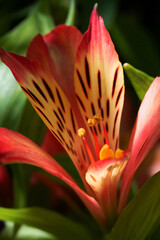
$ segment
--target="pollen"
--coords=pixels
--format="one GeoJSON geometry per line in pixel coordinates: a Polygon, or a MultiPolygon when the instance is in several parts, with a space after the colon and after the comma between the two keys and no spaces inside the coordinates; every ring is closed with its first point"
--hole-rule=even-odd
{"type": "Polygon", "coordinates": [[[118,148],[115,153],[115,158],[118,159],[125,157],[124,156],[124,151],[118,148]]]}
{"type": "Polygon", "coordinates": [[[99,123],[103,120],[101,116],[97,115],[94,115],[93,119],[96,120],[96,123],[99,123]]]}
{"type": "Polygon", "coordinates": [[[88,119],[88,123],[89,127],[94,127],[96,123],[96,120],[92,118],[93,119],[88,119]]]}
{"type": "Polygon", "coordinates": [[[86,132],[84,128],[80,128],[79,130],[78,128],[78,134],[80,137],[84,137],[84,136],[86,132]]]}
{"type": "Polygon", "coordinates": [[[100,160],[102,160],[110,158],[114,158],[114,153],[112,149],[111,150],[107,144],[105,144],[101,149],[99,155],[100,160]]]}

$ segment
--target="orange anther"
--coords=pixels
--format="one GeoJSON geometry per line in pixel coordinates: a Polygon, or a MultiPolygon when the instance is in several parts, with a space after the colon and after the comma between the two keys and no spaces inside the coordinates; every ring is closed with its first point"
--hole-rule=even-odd
{"type": "Polygon", "coordinates": [[[97,115],[94,115],[93,119],[95,119],[97,123],[99,123],[103,120],[101,116],[97,115]]]}
{"type": "Polygon", "coordinates": [[[100,160],[102,160],[110,158],[114,158],[114,153],[112,149],[111,150],[107,144],[105,144],[101,149],[99,155],[100,160]]]}
{"type": "Polygon", "coordinates": [[[89,127],[91,127],[95,126],[96,122],[96,120],[94,119],[88,119],[88,123],[89,127]]]}
{"type": "Polygon", "coordinates": [[[124,151],[118,148],[117,150],[116,148],[115,157],[117,159],[119,159],[124,157],[124,151]]]}

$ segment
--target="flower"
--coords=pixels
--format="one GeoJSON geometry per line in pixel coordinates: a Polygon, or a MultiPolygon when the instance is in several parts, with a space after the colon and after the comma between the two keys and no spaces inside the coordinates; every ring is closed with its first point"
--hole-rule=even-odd
{"type": "Polygon", "coordinates": [[[119,130],[124,98],[124,80],[122,67],[109,34],[104,25],[102,18],[97,14],[96,6],[92,11],[89,27],[83,36],[75,27],[62,25],[57,27],[50,33],[44,36],[39,35],[30,43],[26,58],[0,49],[0,55],[1,59],[10,69],[34,108],[52,133],[62,145],[72,160],[78,171],[84,184],[86,191],[82,190],[65,170],[49,155],[31,141],[18,133],[2,128],[0,130],[0,152],[1,164],[20,162],[36,165],[66,182],[79,196],[96,220],[101,224],[106,224],[111,225],[127,203],[130,187],[134,174],[138,167],[160,136],[160,77],[157,77],[151,85],[144,98],[141,104],[133,130],[128,149],[124,151],[119,148],[119,130]]]}

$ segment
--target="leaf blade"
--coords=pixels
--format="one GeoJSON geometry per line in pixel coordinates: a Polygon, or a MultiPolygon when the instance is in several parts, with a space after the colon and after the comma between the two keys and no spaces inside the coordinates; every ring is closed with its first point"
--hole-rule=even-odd
{"type": "Polygon", "coordinates": [[[74,221],[70,220],[63,216],[55,212],[36,207],[33,208],[15,209],[0,208],[0,218],[1,220],[5,220],[12,221],[19,224],[25,224],[34,227],[38,228],[52,234],[58,238],[59,239],[67,240],[76,239],[84,239],[88,240],[92,238],[91,237],[85,226],[79,224],[74,221]]]}
{"type": "Polygon", "coordinates": [[[142,100],[151,83],[153,82],[154,78],[143,72],[135,68],[131,65],[127,63],[126,62],[123,66],[124,69],[126,74],[134,88],[140,100],[142,100]]]}
{"type": "Polygon", "coordinates": [[[116,223],[111,232],[106,237],[106,239],[113,240],[119,239],[120,240],[140,240],[138,239],[144,240],[150,233],[156,224],[159,219],[160,215],[160,203],[159,205],[160,199],[159,183],[160,179],[160,172],[159,172],[152,177],[142,188],[135,197],[127,206],[123,211],[119,217],[116,223]]]}

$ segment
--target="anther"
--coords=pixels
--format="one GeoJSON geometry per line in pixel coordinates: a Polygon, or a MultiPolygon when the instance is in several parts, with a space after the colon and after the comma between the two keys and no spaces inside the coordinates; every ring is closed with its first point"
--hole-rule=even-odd
{"type": "Polygon", "coordinates": [[[110,158],[114,158],[114,154],[113,150],[109,148],[109,145],[105,144],[101,149],[99,155],[100,160],[102,160],[110,158]]]}
{"type": "Polygon", "coordinates": [[[117,159],[119,159],[124,157],[124,151],[118,148],[117,150],[116,148],[115,157],[117,159]]]}
{"type": "Polygon", "coordinates": [[[78,128],[78,134],[80,137],[84,137],[86,132],[84,128],[80,128],[79,130],[78,128]]]}
{"type": "Polygon", "coordinates": [[[90,127],[94,127],[96,123],[96,120],[94,119],[88,119],[88,126],[90,127]]]}
{"type": "Polygon", "coordinates": [[[93,119],[96,120],[97,123],[99,123],[103,120],[101,116],[97,115],[94,115],[93,119]]]}

